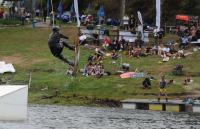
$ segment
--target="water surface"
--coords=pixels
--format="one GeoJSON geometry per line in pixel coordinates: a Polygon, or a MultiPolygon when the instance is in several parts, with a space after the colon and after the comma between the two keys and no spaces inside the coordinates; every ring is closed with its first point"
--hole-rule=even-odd
{"type": "Polygon", "coordinates": [[[158,129],[163,128],[163,129],[167,128],[172,129],[172,128],[179,129],[200,129],[200,114],[188,113],[180,113],[158,112],[149,111],[135,110],[131,110],[116,108],[118,109],[110,108],[104,108],[88,107],[62,106],[34,105],[30,105],[28,109],[28,120],[21,122],[0,122],[0,129],[158,129]]]}

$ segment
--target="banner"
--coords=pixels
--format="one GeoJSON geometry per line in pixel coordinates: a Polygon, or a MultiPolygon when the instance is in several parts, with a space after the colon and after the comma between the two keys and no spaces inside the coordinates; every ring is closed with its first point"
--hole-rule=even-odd
{"type": "Polygon", "coordinates": [[[144,36],[143,27],[143,21],[142,16],[139,10],[137,13],[138,14],[138,18],[140,22],[141,26],[137,28],[139,28],[139,30],[137,31],[141,32],[141,39],[144,40],[144,36]]]}
{"type": "Polygon", "coordinates": [[[100,17],[104,17],[105,15],[104,7],[102,5],[97,12],[97,16],[100,17]]]}
{"type": "Polygon", "coordinates": [[[160,30],[160,26],[161,12],[161,5],[160,0],[156,0],[156,25],[159,32],[160,30]]]}
{"type": "Polygon", "coordinates": [[[78,1],[79,0],[74,0],[74,7],[76,15],[77,23],[77,27],[80,27],[80,23],[79,14],[78,1]]]}
{"type": "Polygon", "coordinates": [[[59,18],[61,19],[63,7],[62,6],[62,0],[60,0],[59,7],[58,5],[59,18]]]}
{"type": "Polygon", "coordinates": [[[91,3],[89,3],[87,8],[86,11],[88,14],[90,12],[91,8],[92,8],[91,3]]]}

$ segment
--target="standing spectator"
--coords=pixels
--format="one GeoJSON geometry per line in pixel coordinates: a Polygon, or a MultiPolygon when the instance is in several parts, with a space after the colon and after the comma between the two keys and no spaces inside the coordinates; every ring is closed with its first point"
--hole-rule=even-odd
{"type": "Polygon", "coordinates": [[[134,31],[135,25],[135,19],[134,15],[131,15],[130,19],[129,20],[129,27],[131,31],[134,31]]]}
{"type": "Polygon", "coordinates": [[[188,37],[185,35],[180,38],[180,43],[179,48],[185,48],[188,44],[189,40],[188,42],[188,37]]]}
{"type": "Polygon", "coordinates": [[[40,15],[40,10],[38,9],[35,10],[36,17],[39,17],[40,15]]]}
{"type": "Polygon", "coordinates": [[[158,102],[160,102],[160,98],[161,96],[165,96],[166,102],[168,102],[167,93],[166,88],[167,84],[164,76],[162,76],[159,84],[159,89],[158,102]]]}
{"type": "Polygon", "coordinates": [[[129,19],[128,15],[125,15],[123,18],[123,25],[125,30],[128,30],[129,26],[129,19]]]}
{"type": "Polygon", "coordinates": [[[46,22],[47,13],[47,9],[45,8],[44,7],[43,14],[43,21],[46,22]]]}
{"type": "Polygon", "coordinates": [[[24,10],[21,15],[22,26],[23,25],[25,24],[26,15],[24,10]]]}

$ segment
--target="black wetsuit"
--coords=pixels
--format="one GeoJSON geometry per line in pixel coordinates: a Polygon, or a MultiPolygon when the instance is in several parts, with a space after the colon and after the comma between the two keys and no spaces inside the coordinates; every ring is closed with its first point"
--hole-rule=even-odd
{"type": "Polygon", "coordinates": [[[67,58],[63,58],[65,57],[62,55],[63,48],[66,47],[70,49],[70,50],[74,50],[74,47],[70,46],[67,42],[59,40],[62,38],[67,39],[69,38],[63,35],[58,32],[54,32],[52,33],[51,33],[48,40],[48,44],[52,54],[56,57],[60,59],[66,63],[70,64],[68,65],[73,65],[72,61],[71,63],[67,58]]]}

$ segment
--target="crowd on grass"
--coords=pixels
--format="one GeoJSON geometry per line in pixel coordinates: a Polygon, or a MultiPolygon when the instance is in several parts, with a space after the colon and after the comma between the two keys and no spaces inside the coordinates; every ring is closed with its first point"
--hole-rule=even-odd
{"type": "MultiPolygon", "coordinates": [[[[83,75],[87,76],[94,75],[98,77],[102,77],[103,75],[107,75],[109,74],[105,74],[104,65],[103,67],[104,56],[106,56],[108,52],[109,53],[110,59],[113,60],[119,60],[120,54],[123,54],[130,58],[145,58],[148,56],[157,56],[161,57],[161,60],[157,63],[161,63],[170,61],[170,59],[176,60],[177,59],[185,58],[189,55],[193,53],[190,48],[190,44],[189,43],[194,41],[197,42],[200,38],[200,28],[193,26],[192,27],[185,29],[178,29],[177,34],[179,36],[179,40],[173,41],[163,42],[164,35],[163,32],[157,30],[156,26],[153,31],[153,43],[150,43],[144,42],[140,33],[137,33],[137,37],[135,41],[128,41],[122,36],[111,37],[108,35],[104,36],[104,38],[101,42],[101,44],[96,44],[97,46],[96,50],[94,55],[88,57],[88,62],[85,66],[84,70],[83,75]]],[[[183,85],[190,85],[193,81],[191,77],[191,75],[184,75],[183,72],[183,67],[185,67],[181,64],[178,64],[173,68],[172,73],[176,76],[182,75],[186,76],[185,77],[182,82],[183,85]]],[[[167,81],[164,76],[162,76],[160,82],[160,92],[158,96],[166,92],[163,89],[164,89],[175,82],[175,80],[173,79],[167,81]]],[[[142,84],[145,89],[151,88],[151,82],[155,78],[151,76],[146,76],[143,81],[142,84]]],[[[128,31],[132,32],[134,28],[131,27],[134,25],[130,25],[128,21],[127,24],[124,28],[127,32],[128,31]]],[[[124,73],[129,71],[129,68],[124,70],[122,65],[120,68],[124,73]]],[[[195,46],[197,52],[199,48],[195,46]]],[[[83,41],[87,40],[86,39],[86,37],[82,40],[83,41]]],[[[97,40],[98,38],[98,34],[95,39],[97,40]]],[[[127,67],[131,66],[128,63],[127,67]]],[[[166,99],[167,99],[167,95],[165,94],[166,95],[166,99]]],[[[86,44],[86,42],[85,43],[82,44],[86,44]]]]}

